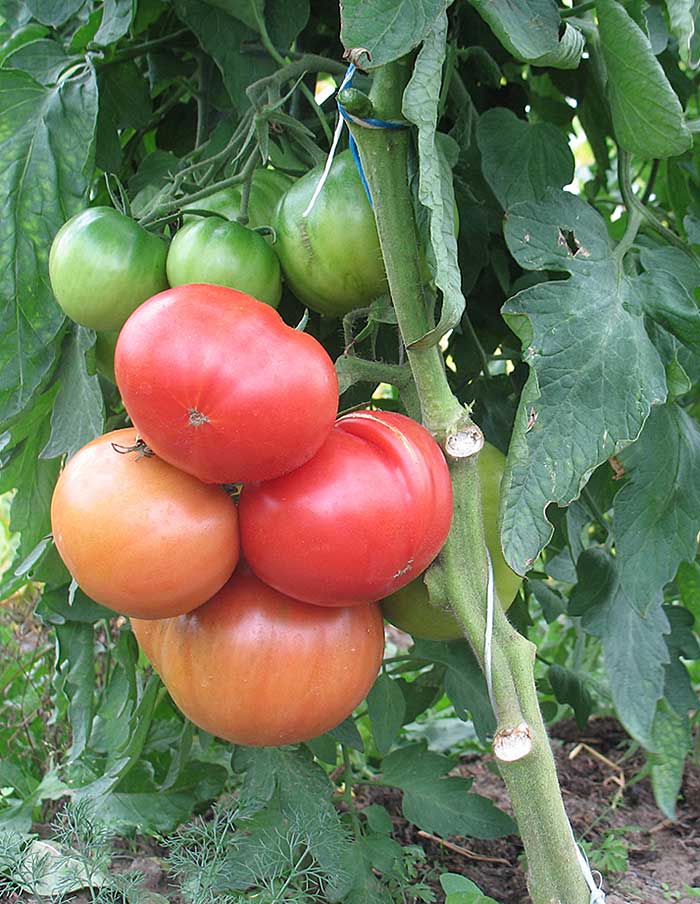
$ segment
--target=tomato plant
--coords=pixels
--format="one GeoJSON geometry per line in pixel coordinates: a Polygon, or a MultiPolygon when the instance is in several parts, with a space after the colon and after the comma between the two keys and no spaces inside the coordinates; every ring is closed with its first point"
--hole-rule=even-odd
{"type": "Polygon", "coordinates": [[[94,599],[120,613],[141,618],[163,618],[186,612],[206,602],[226,581],[237,564],[239,549],[236,505],[221,488],[209,486],[136,448],[137,432],[131,427],[97,437],[69,460],[56,485],[51,504],[51,523],[56,547],[77,584],[94,599]]]}
{"type": "MultiPolygon", "coordinates": [[[[505,561],[501,547],[498,520],[500,496],[500,486],[506,460],[504,455],[495,447],[487,442],[478,455],[478,471],[484,532],[492,563],[494,578],[494,588],[499,600],[506,610],[511,606],[523,579],[510,569],[505,561]]],[[[455,616],[450,611],[431,603],[422,575],[393,593],[382,601],[382,611],[388,621],[417,638],[432,640],[454,640],[463,638],[463,630],[455,616]]]]}
{"type": "Polygon", "coordinates": [[[274,223],[277,235],[276,251],[281,262],[285,277],[294,293],[303,304],[322,314],[339,316],[355,308],[367,306],[371,301],[387,292],[386,278],[374,218],[351,153],[343,152],[335,158],[321,192],[309,213],[305,212],[321,177],[321,167],[309,172],[288,189],[279,202],[274,223]]]}
{"type": "Polygon", "coordinates": [[[160,237],[147,232],[132,219],[111,208],[96,207],[85,210],[68,221],[58,232],[52,244],[49,259],[49,271],[51,286],[57,301],[67,315],[78,323],[96,330],[107,331],[119,330],[130,314],[144,301],[168,286],[165,269],[167,245],[160,237]]]}
{"type": "Polygon", "coordinates": [[[380,598],[408,583],[434,559],[446,539],[452,516],[452,492],[448,469],[441,450],[423,427],[403,415],[384,412],[358,412],[341,418],[320,450],[306,465],[278,479],[244,487],[240,504],[242,548],[250,567],[264,582],[298,599],[327,606],[356,604],[380,598]]]}
{"type": "Polygon", "coordinates": [[[121,331],[116,347],[115,368],[117,383],[129,415],[147,444],[164,460],[208,482],[227,483],[275,477],[299,467],[316,453],[331,430],[337,409],[338,385],[332,362],[320,344],[310,336],[287,326],[271,307],[232,289],[205,285],[185,285],[157,295],[133,314],[121,331]]]}
{"type": "MultiPolygon", "coordinates": [[[[387,836],[409,834],[352,792],[360,782],[391,784],[402,793],[372,789],[373,807],[387,794],[416,829],[443,837],[513,834],[512,821],[453,774],[448,748],[456,735],[492,752],[511,798],[529,875],[520,874],[516,845],[502,848],[514,869],[484,873],[485,898],[589,904],[593,885],[574,843],[584,826],[568,820],[547,733],[555,722],[573,716],[581,732],[592,713],[616,718],[646,762],[641,768],[661,812],[676,828],[697,819],[690,795],[679,795],[700,726],[698,612],[700,508],[700,225],[698,4],[649,0],[342,1],[342,6],[300,0],[239,3],[217,0],[35,0],[3,3],[0,18],[0,182],[4,204],[0,250],[0,520],[7,535],[0,625],[2,783],[0,825],[25,833],[54,815],[53,797],[96,798],[113,825],[164,833],[228,789],[254,818],[241,830],[246,844],[195,848],[270,866],[270,824],[285,851],[305,850],[285,874],[257,876],[246,895],[383,902],[441,897],[411,872],[408,852],[387,836]],[[160,456],[121,464],[132,475],[170,466],[183,478],[242,483],[242,533],[258,578],[315,601],[319,620],[334,606],[392,593],[421,614],[425,580],[458,617],[465,637],[448,643],[398,638],[368,696],[340,726],[296,749],[236,751],[187,723],[144,663],[126,623],[97,604],[106,590],[186,576],[159,601],[166,607],[206,571],[233,567],[211,536],[202,555],[195,530],[174,536],[178,509],[144,531],[148,492],[107,487],[108,511],[72,521],[85,556],[100,543],[102,587],[72,581],[50,533],[51,496],[94,437],[127,426],[142,433],[160,456]],[[288,275],[278,309],[235,291],[211,256],[217,224],[235,235],[247,224],[277,227],[280,268],[288,275]],[[500,536],[490,507],[498,494],[470,457],[482,437],[509,454],[500,487],[500,536]],[[202,272],[167,292],[166,250],[201,232],[208,236],[191,257],[202,272]],[[167,528],[178,554],[131,572],[119,564],[167,528]],[[485,616],[489,547],[500,599],[506,606],[524,575],[516,604],[485,616]],[[442,477],[430,490],[436,446],[445,450],[453,492],[452,516],[442,477]],[[403,415],[434,437],[416,452],[414,427],[387,428],[403,415]],[[314,871],[320,857],[329,872],[302,883],[293,866],[314,871]],[[337,410],[364,412],[334,426],[337,410]],[[28,653],[25,628],[39,644],[28,653]]],[[[202,895],[236,896],[219,871],[199,862],[202,895]]],[[[246,252],[245,267],[266,284],[273,272],[246,252]]],[[[105,467],[78,481],[85,492],[112,473],[105,467]]],[[[448,899],[465,887],[443,882],[448,899]]]]}
{"type": "MultiPolygon", "coordinates": [[[[249,228],[253,228],[272,225],[275,211],[280,198],[293,182],[293,178],[278,170],[258,168],[253,172],[247,211],[249,228]]],[[[187,212],[191,209],[204,210],[221,216],[231,221],[235,221],[240,216],[242,189],[240,184],[224,188],[210,194],[202,200],[183,205],[184,223],[194,220],[194,215],[187,212]]]]}
{"type": "Polygon", "coordinates": [[[352,607],[320,608],[292,599],[263,584],[253,575],[239,571],[207,604],[186,615],[161,621],[131,622],[138,640],[178,706],[197,726],[232,743],[254,746],[282,745],[310,739],[339,725],[365,696],[379,670],[384,646],[382,618],[377,604],[352,607]]]}
{"type": "Polygon", "coordinates": [[[190,283],[207,283],[234,288],[274,307],[278,307],[282,290],[279,260],[271,248],[261,235],[235,222],[224,221],[217,217],[206,217],[197,222],[186,224],[172,239],[168,252],[166,269],[169,284],[174,287],[190,283]]]}

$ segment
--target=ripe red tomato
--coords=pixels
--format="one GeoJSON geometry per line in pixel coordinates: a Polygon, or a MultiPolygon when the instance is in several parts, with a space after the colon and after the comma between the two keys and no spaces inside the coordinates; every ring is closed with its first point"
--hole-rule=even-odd
{"type": "Polygon", "coordinates": [[[208,483],[226,483],[273,478],[299,467],[315,454],[331,431],[337,409],[338,385],[334,365],[323,347],[313,337],[287,326],[273,308],[235,290],[217,286],[197,284],[181,286],[156,295],[134,312],[120,332],[115,355],[115,373],[124,404],[141,437],[164,460],[208,483]]]}
{"type": "Polygon", "coordinates": [[[305,741],[339,725],[365,696],[379,671],[384,645],[382,616],[377,605],[323,609],[286,597],[240,569],[215,597],[191,614],[155,622],[132,621],[133,630],[144,652],[156,668],[177,706],[192,722],[212,734],[240,745],[272,746],[305,741]]]}
{"type": "Polygon", "coordinates": [[[316,456],[296,471],[275,480],[244,487],[239,510],[243,553],[254,572],[266,583],[295,598],[322,605],[349,605],[380,599],[412,580],[434,559],[447,538],[452,516],[452,488],[445,458],[430,434],[418,423],[400,414],[365,411],[342,417],[316,456]]]}
{"type": "Polygon", "coordinates": [[[114,445],[130,449],[137,440],[135,429],[123,429],[95,438],[71,458],[59,478],[52,497],[51,520],[56,548],[75,580],[90,597],[122,614],[146,619],[163,618],[186,612],[204,603],[228,580],[238,561],[239,549],[237,509],[225,490],[204,484],[153,456],[115,451],[114,445]]]}

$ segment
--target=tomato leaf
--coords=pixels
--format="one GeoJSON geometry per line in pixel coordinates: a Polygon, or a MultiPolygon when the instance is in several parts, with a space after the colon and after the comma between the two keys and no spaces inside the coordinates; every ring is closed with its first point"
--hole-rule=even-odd
{"type": "Polygon", "coordinates": [[[680,593],[682,602],[693,614],[696,620],[700,620],[700,565],[696,562],[689,563],[685,562],[681,562],[675,579],[680,593]]]}
{"type": "Polygon", "coordinates": [[[11,456],[5,463],[0,473],[0,491],[5,492],[16,489],[16,493],[12,501],[10,526],[12,531],[21,534],[12,568],[15,569],[50,531],[50,505],[53,488],[59,472],[60,462],[41,460],[38,457],[49,436],[49,411],[56,393],[52,390],[38,398],[33,408],[14,424],[8,435],[8,443],[14,447],[11,456]]]}
{"type": "Polygon", "coordinates": [[[86,0],[27,0],[26,5],[32,16],[44,24],[56,27],[62,25],[75,15],[84,4],[86,0]]]}
{"type": "Polygon", "coordinates": [[[164,790],[155,779],[150,763],[140,760],[113,791],[104,797],[99,804],[100,818],[112,825],[138,827],[139,831],[153,833],[170,832],[188,818],[196,806],[216,799],[224,789],[228,771],[221,765],[193,760],[188,761],[187,768],[173,785],[164,790]]]}
{"type": "Polygon", "coordinates": [[[98,45],[105,46],[114,43],[127,34],[131,26],[135,13],[136,0],[104,0],[102,7],[102,20],[93,41],[98,45]]]}
{"type": "Polygon", "coordinates": [[[380,754],[383,755],[389,751],[403,723],[406,710],[405,698],[397,681],[391,679],[386,673],[382,673],[377,678],[367,697],[368,711],[375,743],[380,754]]]}
{"type": "Polygon", "coordinates": [[[565,69],[578,67],[585,44],[582,34],[567,22],[560,38],[561,21],[556,3],[552,0],[518,0],[517,4],[508,0],[471,0],[471,3],[490,27],[503,46],[518,59],[540,66],[549,66],[565,69]]]}
{"type": "Polygon", "coordinates": [[[510,209],[504,235],[512,254],[525,269],[567,272],[570,278],[540,283],[510,298],[503,309],[504,318],[520,338],[530,371],[518,408],[501,496],[502,538],[506,559],[515,572],[525,573],[553,533],[544,511],[551,501],[565,506],[578,496],[594,468],[637,438],[653,405],[666,399],[665,368],[645,329],[637,280],[622,273],[602,218],[583,201],[567,193],[548,190],[545,201],[521,203],[510,209]],[[566,375],[562,375],[562,362],[566,359],[566,375]]]}
{"type": "Polygon", "coordinates": [[[681,58],[692,66],[697,67],[700,60],[700,47],[698,43],[698,33],[700,29],[700,3],[696,0],[665,0],[670,20],[671,31],[677,37],[681,58]]]}
{"type": "Polygon", "coordinates": [[[483,838],[501,837],[514,831],[514,825],[510,817],[496,808],[490,800],[475,794],[467,793],[471,785],[471,780],[445,776],[453,766],[452,760],[430,751],[421,743],[400,748],[387,756],[383,762],[383,781],[402,789],[404,793],[402,806],[405,818],[427,832],[445,835],[467,835],[483,838]]]}
{"type": "Polygon", "coordinates": [[[436,266],[435,282],[443,295],[441,316],[437,327],[412,344],[417,347],[435,344],[450,329],[459,322],[465,307],[458,261],[454,211],[455,203],[451,169],[442,142],[436,132],[442,70],[446,50],[447,16],[443,13],[438,17],[425,36],[425,40],[416,60],[413,74],[404,93],[403,112],[407,120],[418,126],[419,174],[418,196],[421,204],[430,212],[430,239],[436,266]]]}
{"type": "Polygon", "coordinates": [[[586,684],[585,676],[555,663],[550,666],[548,672],[548,678],[557,701],[563,704],[568,704],[573,709],[577,724],[580,729],[584,728],[593,710],[593,700],[589,689],[586,684]]]}
{"type": "Polygon", "coordinates": [[[310,13],[310,0],[265,0],[265,16],[267,27],[270,37],[277,47],[286,50],[305,27],[309,19],[310,13]]]}
{"type": "Polygon", "coordinates": [[[86,748],[92,725],[95,683],[94,629],[92,624],[69,622],[56,628],[56,670],[55,681],[57,688],[57,693],[65,695],[67,702],[67,712],[72,732],[72,743],[68,756],[69,760],[75,760],[86,748]]]}
{"type": "Polygon", "coordinates": [[[700,521],[700,433],[694,421],[677,405],[671,403],[653,410],[638,441],[619,456],[629,480],[615,496],[613,529],[622,577],[626,590],[640,614],[644,615],[655,596],[674,576],[682,561],[691,562],[695,559],[700,521]]]}
{"type": "Polygon", "coordinates": [[[645,596],[647,606],[643,617],[638,610],[637,601],[627,590],[617,561],[605,549],[589,548],[582,553],[577,562],[578,583],[571,597],[569,614],[583,616],[583,625],[587,632],[602,639],[605,662],[611,692],[618,716],[629,733],[647,747],[652,748],[652,727],[657,703],[664,694],[665,668],[669,661],[669,652],[663,636],[670,631],[668,619],[662,608],[661,594],[650,589],[645,596]]]}
{"type": "Polygon", "coordinates": [[[478,119],[477,138],[484,176],[504,209],[518,202],[543,198],[546,188],[561,188],[572,180],[574,175],[574,159],[563,132],[551,123],[529,123],[519,118],[510,110],[503,108],[491,108],[478,119]]]}
{"type": "Polygon", "coordinates": [[[375,68],[402,57],[416,47],[425,39],[437,19],[450,4],[451,0],[357,0],[341,0],[341,40],[346,49],[363,48],[370,53],[372,60],[363,62],[363,68],[375,68]]]}
{"type": "Polygon", "coordinates": [[[326,733],[337,742],[343,744],[364,753],[364,742],[351,715],[333,729],[326,733]]]}
{"type": "Polygon", "coordinates": [[[97,374],[88,374],[85,354],[93,348],[95,341],[95,333],[81,326],[75,326],[69,333],[65,341],[62,357],[56,376],[59,386],[51,417],[51,433],[48,441],[40,454],[40,458],[49,459],[64,455],[71,456],[89,441],[102,433],[104,426],[104,406],[97,374]]]}
{"type": "Polygon", "coordinates": [[[479,736],[484,739],[492,736],[496,728],[496,723],[489,700],[483,675],[474,655],[466,642],[441,643],[432,641],[419,640],[411,651],[416,658],[442,663],[448,668],[445,677],[445,691],[452,702],[460,719],[471,719],[479,736]]]}
{"type": "Polygon", "coordinates": [[[657,805],[667,818],[676,820],[676,805],[683,777],[686,757],[693,749],[693,745],[689,721],[687,713],[680,714],[673,709],[666,699],[662,699],[659,703],[653,725],[652,734],[652,744],[653,752],[649,754],[652,787],[657,805]]]}
{"type": "Polygon", "coordinates": [[[235,107],[243,114],[250,105],[245,89],[251,82],[270,74],[276,70],[275,62],[265,54],[250,52],[247,46],[257,38],[256,33],[231,15],[200,0],[175,0],[174,6],[178,16],[197,36],[204,50],[212,56],[222,75],[228,93],[235,107]]]}
{"type": "Polygon", "coordinates": [[[97,102],[94,72],[87,70],[53,88],[45,88],[24,73],[17,71],[0,71],[0,152],[5,162],[0,178],[0,194],[7,199],[0,229],[0,295],[2,302],[0,313],[0,366],[3,376],[0,392],[0,422],[23,410],[56,363],[59,348],[56,340],[63,322],[63,315],[51,296],[47,270],[48,252],[54,235],[63,222],[83,207],[92,173],[97,102]]]}
{"type": "Polygon", "coordinates": [[[645,158],[664,158],[679,155],[691,147],[692,139],[684,119],[682,107],[661,65],[654,55],[647,37],[617,0],[599,0],[596,6],[599,26],[601,48],[608,74],[607,89],[616,136],[621,148],[645,158]]]}
{"type": "Polygon", "coordinates": [[[10,69],[18,69],[24,71],[42,85],[54,85],[61,73],[73,62],[77,62],[78,58],[68,56],[61,45],[54,40],[46,39],[39,39],[23,45],[15,50],[7,56],[3,63],[3,68],[10,69]]]}

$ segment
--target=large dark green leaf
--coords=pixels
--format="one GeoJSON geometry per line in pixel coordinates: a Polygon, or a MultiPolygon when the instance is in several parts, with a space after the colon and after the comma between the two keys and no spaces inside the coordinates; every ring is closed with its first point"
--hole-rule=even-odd
{"type": "Polygon", "coordinates": [[[154,778],[152,770],[147,762],[139,761],[120,784],[100,802],[100,817],[107,823],[122,826],[137,826],[141,831],[156,832],[170,832],[190,816],[197,805],[211,801],[221,793],[227,776],[226,769],[219,765],[194,761],[188,762],[187,769],[173,786],[166,789],[160,788],[154,778]]]}
{"type": "Polygon", "coordinates": [[[0,420],[22,411],[55,364],[59,349],[56,339],[64,319],[51,294],[47,271],[48,252],[54,235],[63,222],[83,207],[92,172],[97,101],[94,72],[87,70],[53,88],[45,88],[24,73],[16,71],[0,71],[0,154],[4,162],[0,176],[0,194],[6,199],[0,231],[0,420]]]}
{"type": "Polygon", "coordinates": [[[607,89],[616,137],[622,148],[643,157],[662,158],[679,155],[691,146],[691,135],[685,123],[681,105],[661,65],[654,55],[648,38],[617,0],[598,0],[596,7],[598,16],[601,46],[608,76],[607,89]]]}
{"type": "Polygon", "coordinates": [[[419,45],[425,38],[439,15],[450,5],[451,0],[341,0],[341,41],[347,49],[360,48],[366,49],[371,55],[370,69],[385,64],[403,56],[419,45]]]}
{"type": "Polygon", "coordinates": [[[34,18],[47,25],[55,26],[59,26],[63,24],[80,10],[85,4],[86,0],[27,0],[26,5],[34,18]]]}
{"type": "Polygon", "coordinates": [[[66,454],[70,457],[89,441],[102,433],[104,424],[104,406],[97,374],[90,375],[87,370],[86,355],[95,345],[95,333],[81,326],[74,326],[66,338],[57,375],[59,386],[51,418],[51,435],[40,457],[48,459],[66,454]]]}
{"type": "Polygon", "coordinates": [[[63,48],[58,42],[48,39],[39,39],[23,45],[6,57],[3,64],[4,68],[21,70],[32,76],[35,80],[44,85],[55,84],[61,74],[76,58],[67,56],[63,48]]]}
{"type": "Polygon", "coordinates": [[[670,819],[676,820],[676,805],[684,773],[686,756],[692,751],[693,745],[689,720],[687,714],[678,714],[666,700],[662,699],[659,703],[653,727],[653,753],[649,755],[651,779],[655,800],[662,812],[670,819]]]}
{"type": "Polygon", "coordinates": [[[180,19],[194,31],[205,51],[211,55],[221,72],[228,93],[233,103],[241,113],[250,106],[245,89],[252,82],[275,71],[276,65],[266,52],[253,46],[257,37],[256,33],[231,15],[200,0],[175,0],[174,6],[180,19]]]}
{"type": "Polygon", "coordinates": [[[66,696],[68,703],[67,711],[72,733],[72,744],[69,754],[69,759],[74,759],[80,755],[86,747],[91,730],[94,702],[95,678],[94,633],[93,625],[73,622],[56,627],[56,672],[55,679],[59,692],[66,696]]]}
{"type": "Polygon", "coordinates": [[[577,562],[578,583],[571,598],[570,615],[583,615],[583,625],[589,633],[601,638],[610,690],[620,720],[630,733],[648,748],[653,748],[652,730],[657,704],[664,694],[665,668],[669,661],[669,652],[663,636],[669,631],[669,623],[662,607],[662,597],[660,592],[650,601],[642,615],[625,585],[617,560],[604,549],[590,548],[582,553],[577,562]]]}
{"type": "Polygon", "coordinates": [[[405,699],[398,682],[392,679],[388,674],[382,673],[375,682],[367,697],[368,712],[372,726],[373,736],[379,753],[383,755],[389,751],[402,725],[406,709],[405,699]]]}
{"type": "Polygon", "coordinates": [[[574,158],[562,131],[550,123],[539,123],[531,124],[519,118],[510,110],[503,108],[491,108],[478,119],[477,136],[484,176],[504,209],[518,202],[542,198],[548,187],[561,188],[574,178],[574,158]]]}
{"type": "Polygon", "coordinates": [[[135,12],[135,0],[104,0],[102,8],[102,21],[94,39],[95,43],[101,46],[106,46],[116,42],[128,32],[133,20],[135,12]]]}
{"type": "Polygon", "coordinates": [[[584,48],[584,39],[580,32],[567,23],[560,38],[561,21],[555,0],[471,0],[472,4],[488,24],[506,49],[517,58],[541,66],[551,66],[561,68],[577,68],[584,48]]]}
{"type": "Polygon", "coordinates": [[[629,479],[615,497],[613,529],[620,568],[626,591],[638,612],[644,614],[668,581],[672,580],[681,561],[694,561],[697,548],[697,536],[700,529],[700,434],[694,421],[677,405],[671,403],[653,410],[638,441],[623,452],[620,458],[629,479]]]}
{"type": "Polygon", "coordinates": [[[282,50],[286,50],[304,28],[309,20],[310,10],[309,0],[266,0],[265,7],[265,16],[268,32],[273,43],[282,50]]]}
{"type": "Polygon", "coordinates": [[[443,835],[467,835],[484,838],[497,838],[514,831],[512,820],[504,813],[496,808],[490,800],[468,792],[471,782],[462,778],[445,777],[452,767],[452,762],[446,757],[428,750],[422,745],[411,745],[392,752],[383,762],[384,782],[403,789],[403,812],[407,819],[426,831],[443,835]]]}
{"type": "Polygon", "coordinates": [[[576,498],[595,468],[637,438],[653,405],[666,400],[665,368],[645,329],[643,312],[635,279],[624,275],[601,217],[583,201],[567,193],[550,191],[544,202],[528,202],[512,207],[505,226],[506,242],[519,264],[529,270],[551,270],[569,273],[569,278],[539,283],[510,299],[502,309],[508,323],[520,338],[530,373],[519,404],[502,491],[502,539],[507,560],[513,569],[524,574],[553,533],[544,511],[550,502],[566,505],[576,498]]]}
{"type": "Polygon", "coordinates": [[[15,563],[22,563],[50,531],[50,506],[53,489],[58,475],[60,464],[57,460],[50,461],[38,460],[39,455],[49,436],[49,414],[55,395],[55,389],[38,398],[31,410],[15,423],[5,438],[13,448],[11,456],[0,472],[0,491],[18,490],[12,501],[11,518],[11,530],[20,534],[20,541],[17,549],[15,563]]]}
{"type": "Polygon", "coordinates": [[[496,727],[495,718],[489,700],[483,674],[473,653],[466,642],[443,643],[431,641],[419,640],[411,651],[416,658],[441,663],[447,667],[445,678],[445,690],[452,702],[459,717],[463,719],[471,719],[479,736],[485,738],[492,735],[496,727]]]}

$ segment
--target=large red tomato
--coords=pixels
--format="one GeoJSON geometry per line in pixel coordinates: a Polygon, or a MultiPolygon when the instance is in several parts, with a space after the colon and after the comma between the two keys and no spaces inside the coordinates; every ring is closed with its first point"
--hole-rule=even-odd
{"type": "Polygon", "coordinates": [[[152,297],[132,314],[120,332],[115,355],[116,380],[127,410],[142,439],[165,461],[209,483],[227,483],[274,478],[301,466],[317,452],[332,428],[337,409],[338,387],[334,365],[323,347],[311,336],[287,326],[273,308],[235,290],[211,285],[183,285],[152,297]]]}
{"type": "Polygon", "coordinates": [[[156,622],[131,621],[141,647],[162,678],[176,705],[200,728],[234,743],[252,746],[275,746],[310,739],[340,724],[365,696],[379,671],[384,645],[382,616],[377,605],[324,609],[291,599],[270,588],[250,574],[238,571],[216,596],[193,613],[156,622]]]}
{"type": "Polygon", "coordinates": [[[452,488],[445,458],[430,434],[418,423],[400,414],[365,411],[342,417],[316,456],[296,471],[281,478],[243,488],[239,511],[243,552],[253,571],[266,583],[295,598],[322,605],[348,605],[380,599],[412,580],[434,559],[447,538],[452,516],[452,488]]]}
{"type": "Polygon", "coordinates": [[[122,429],[96,438],[72,457],[61,474],[54,490],[51,507],[52,528],[57,550],[77,583],[91,598],[121,613],[147,619],[170,617],[188,611],[204,603],[228,580],[238,561],[239,549],[237,509],[225,490],[205,484],[155,457],[115,450],[114,445],[124,450],[136,443],[136,430],[122,429]]]}

